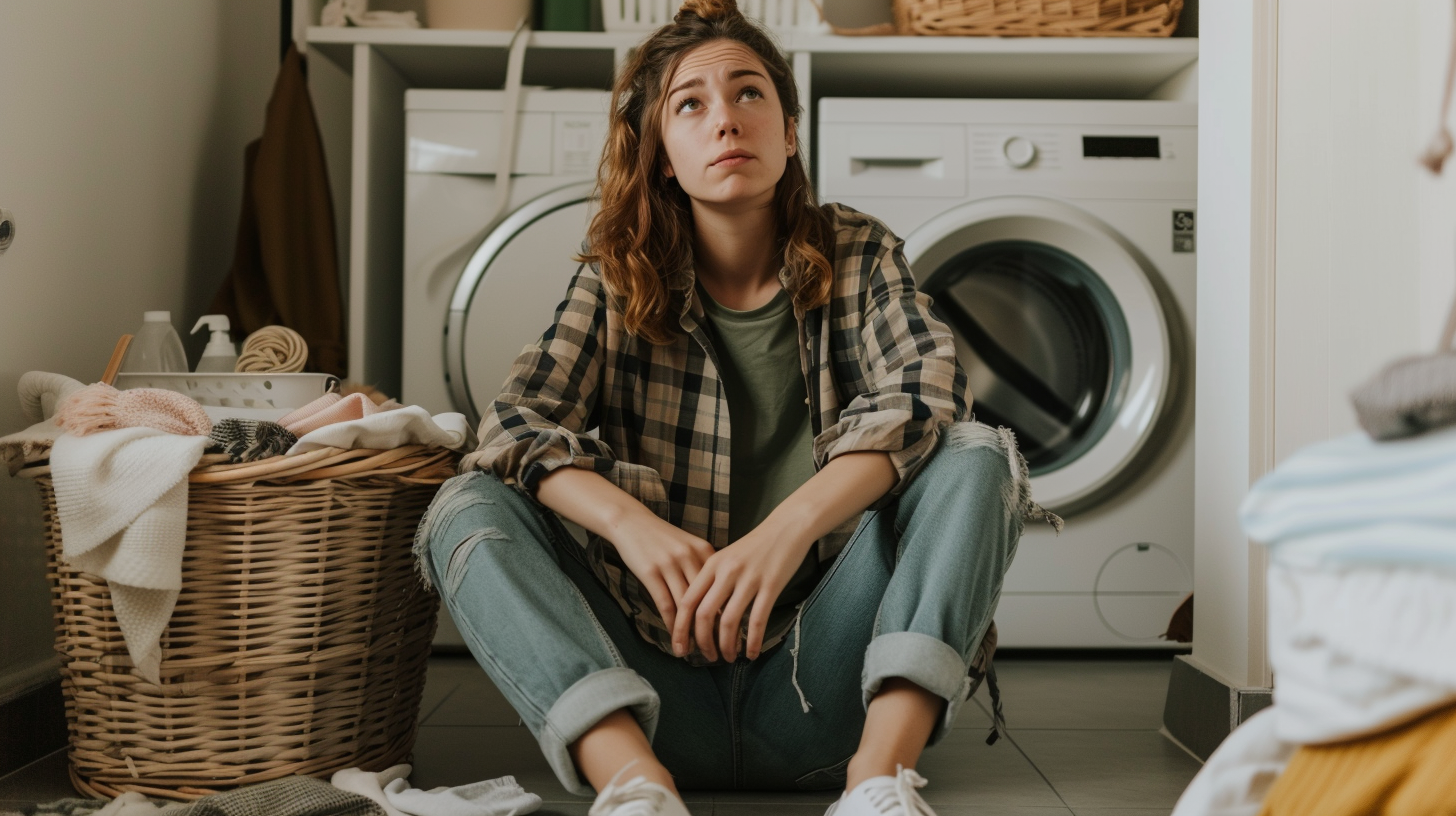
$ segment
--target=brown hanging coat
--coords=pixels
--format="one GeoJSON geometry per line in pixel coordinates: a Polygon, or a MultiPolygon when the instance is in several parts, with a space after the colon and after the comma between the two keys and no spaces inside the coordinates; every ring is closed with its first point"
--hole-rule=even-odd
{"type": "Polygon", "coordinates": [[[294,45],[284,58],[267,107],[263,136],[246,147],[244,193],[233,265],[213,301],[211,312],[229,315],[234,327],[247,334],[272,323],[298,330],[309,346],[308,371],[347,374],[346,347],[332,204],[323,148],[305,77],[303,59],[294,45]]]}

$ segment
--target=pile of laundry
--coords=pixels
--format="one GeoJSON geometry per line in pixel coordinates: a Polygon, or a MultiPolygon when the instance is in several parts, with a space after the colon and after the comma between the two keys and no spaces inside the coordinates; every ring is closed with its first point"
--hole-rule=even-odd
{"type": "MultiPolygon", "coordinates": [[[[377,774],[353,768],[334,773],[331,783],[309,777],[293,776],[210,795],[189,803],[158,803],[137,792],[127,792],[112,800],[66,799],[35,805],[13,813],[17,816],[254,816],[261,813],[270,816],[524,816],[541,808],[542,798],[523,789],[511,775],[460,786],[423,790],[410,787],[407,778],[413,769],[408,765],[399,765],[377,774]]],[[[12,816],[1,808],[0,816],[12,816]]]]}
{"type": "Polygon", "coordinates": [[[1253,487],[1241,511],[1248,536],[1268,546],[1268,650],[1274,673],[1274,705],[1249,719],[1220,746],[1181,798],[1174,816],[1282,814],[1451,814],[1456,804],[1456,606],[1456,424],[1380,441],[1360,432],[1299,450],[1253,487]]]}
{"type": "Polygon", "coordinates": [[[62,375],[31,371],[21,377],[18,390],[23,410],[34,424],[24,431],[0,438],[0,455],[12,476],[28,464],[48,459],[62,539],[62,559],[71,566],[107,580],[120,628],[140,676],[159,683],[160,636],[171,616],[180,588],[187,519],[188,475],[209,449],[237,463],[328,448],[376,450],[418,445],[469,451],[473,434],[461,413],[430,415],[424,408],[387,401],[378,403],[364,394],[327,394],[273,422],[228,416],[232,409],[201,405],[184,394],[153,388],[118,390],[104,383],[86,385],[62,375]]]}

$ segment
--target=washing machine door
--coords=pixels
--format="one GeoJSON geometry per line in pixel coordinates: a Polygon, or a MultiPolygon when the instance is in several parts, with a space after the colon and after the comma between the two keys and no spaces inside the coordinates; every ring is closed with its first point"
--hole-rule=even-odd
{"type": "Polygon", "coordinates": [[[593,210],[592,183],[576,183],[539,196],[516,209],[486,236],[466,265],[451,298],[444,334],[447,385],[455,408],[477,425],[483,409],[499,394],[514,361],[526,346],[535,343],[549,326],[579,264],[571,259],[579,251],[593,210]]]}
{"type": "Polygon", "coordinates": [[[1008,196],[974,202],[946,211],[906,237],[905,251],[919,288],[934,299],[933,311],[953,328],[959,359],[969,378],[977,420],[1013,428],[1031,470],[1033,490],[1039,503],[1051,510],[1078,510],[1113,488],[1153,431],[1169,397],[1169,374],[1172,361],[1167,316],[1153,282],[1156,271],[1113,228],[1086,212],[1059,200],[1008,196]]]}

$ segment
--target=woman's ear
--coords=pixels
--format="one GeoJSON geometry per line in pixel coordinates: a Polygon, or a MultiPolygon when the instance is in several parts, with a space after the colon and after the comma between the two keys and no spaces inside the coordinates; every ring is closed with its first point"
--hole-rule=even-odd
{"type": "Polygon", "coordinates": [[[791,157],[795,155],[797,144],[797,121],[795,117],[790,117],[786,120],[788,125],[786,135],[786,140],[787,156],[791,157]]]}

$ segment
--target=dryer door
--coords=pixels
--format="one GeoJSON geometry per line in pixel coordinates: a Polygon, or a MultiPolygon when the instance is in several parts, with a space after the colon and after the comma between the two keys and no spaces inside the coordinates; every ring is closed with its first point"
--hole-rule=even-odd
{"type": "Polygon", "coordinates": [[[1014,429],[1031,471],[1035,497],[1050,510],[1075,510],[1095,500],[1115,483],[1152,432],[1168,398],[1171,355],[1167,317],[1153,284],[1154,271],[1114,229],[1080,209],[1052,199],[1006,197],[973,202],[948,211],[915,230],[906,240],[905,251],[919,288],[935,300],[934,311],[954,329],[959,360],[969,376],[977,420],[1014,429]]]}
{"type": "Polygon", "coordinates": [[[579,264],[571,259],[578,253],[592,212],[592,183],[578,183],[547,193],[519,207],[485,238],[466,266],[452,295],[444,333],[444,349],[449,391],[455,408],[477,425],[483,409],[499,394],[513,362],[525,346],[535,343],[552,323],[553,317],[579,264]]]}

